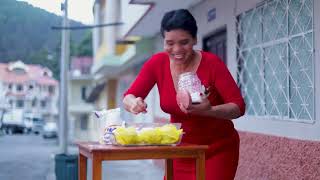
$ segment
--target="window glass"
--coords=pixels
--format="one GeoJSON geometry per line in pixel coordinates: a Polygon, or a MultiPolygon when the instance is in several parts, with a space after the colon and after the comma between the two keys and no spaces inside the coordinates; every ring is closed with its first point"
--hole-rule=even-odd
{"type": "Polygon", "coordinates": [[[22,100],[17,100],[16,103],[16,107],[19,108],[23,108],[24,106],[24,101],[22,100]]]}

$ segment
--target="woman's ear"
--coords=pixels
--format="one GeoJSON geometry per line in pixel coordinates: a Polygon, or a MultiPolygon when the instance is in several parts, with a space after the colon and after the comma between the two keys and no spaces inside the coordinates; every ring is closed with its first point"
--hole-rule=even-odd
{"type": "Polygon", "coordinates": [[[197,38],[194,38],[193,46],[194,45],[198,44],[197,43],[197,38]]]}

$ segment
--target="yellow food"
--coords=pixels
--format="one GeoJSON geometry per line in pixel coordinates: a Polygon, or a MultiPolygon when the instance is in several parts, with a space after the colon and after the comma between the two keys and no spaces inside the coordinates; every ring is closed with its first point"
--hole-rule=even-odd
{"type": "Polygon", "coordinates": [[[117,142],[118,143],[122,145],[141,144],[151,145],[154,144],[173,144],[178,142],[180,138],[183,131],[182,129],[178,129],[172,124],[167,124],[161,127],[149,128],[144,128],[137,132],[135,128],[133,127],[126,128],[122,127],[117,128],[114,132],[115,137],[117,142]]]}
{"type": "Polygon", "coordinates": [[[123,127],[119,127],[113,131],[114,134],[117,142],[122,145],[135,144],[137,143],[137,133],[134,127],[125,128],[123,127]]]}
{"type": "Polygon", "coordinates": [[[162,135],[160,130],[158,129],[160,128],[145,128],[140,131],[139,131],[138,135],[139,143],[150,144],[159,144],[161,143],[162,135]]]}
{"type": "Polygon", "coordinates": [[[179,140],[180,136],[182,133],[182,129],[177,130],[177,129],[174,125],[170,124],[166,124],[168,125],[165,125],[159,128],[161,133],[162,138],[160,144],[170,144],[175,143],[179,140]]]}

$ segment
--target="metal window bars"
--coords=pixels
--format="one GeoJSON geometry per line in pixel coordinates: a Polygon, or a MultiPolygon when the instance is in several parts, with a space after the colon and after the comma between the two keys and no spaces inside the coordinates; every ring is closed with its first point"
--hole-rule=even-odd
{"type": "Polygon", "coordinates": [[[310,122],[314,122],[315,117],[314,68],[314,43],[313,12],[314,6],[313,0],[269,0],[250,10],[241,14],[237,18],[237,56],[238,70],[237,74],[238,82],[247,104],[247,115],[258,116],[273,117],[277,119],[310,122]]]}

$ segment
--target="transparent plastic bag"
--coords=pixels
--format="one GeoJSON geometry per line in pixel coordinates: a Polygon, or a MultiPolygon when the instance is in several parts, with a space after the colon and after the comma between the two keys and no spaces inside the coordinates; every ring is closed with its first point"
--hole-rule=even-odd
{"type": "Polygon", "coordinates": [[[123,122],[120,115],[120,108],[115,108],[117,109],[112,109],[106,110],[106,109],[99,111],[95,111],[93,112],[96,118],[98,119],[99,123],[99,127],[100,137],[99,142],[103,144],[112,144],[113,132],[117,127],[121,127],[123,123],[123,122]]]}

